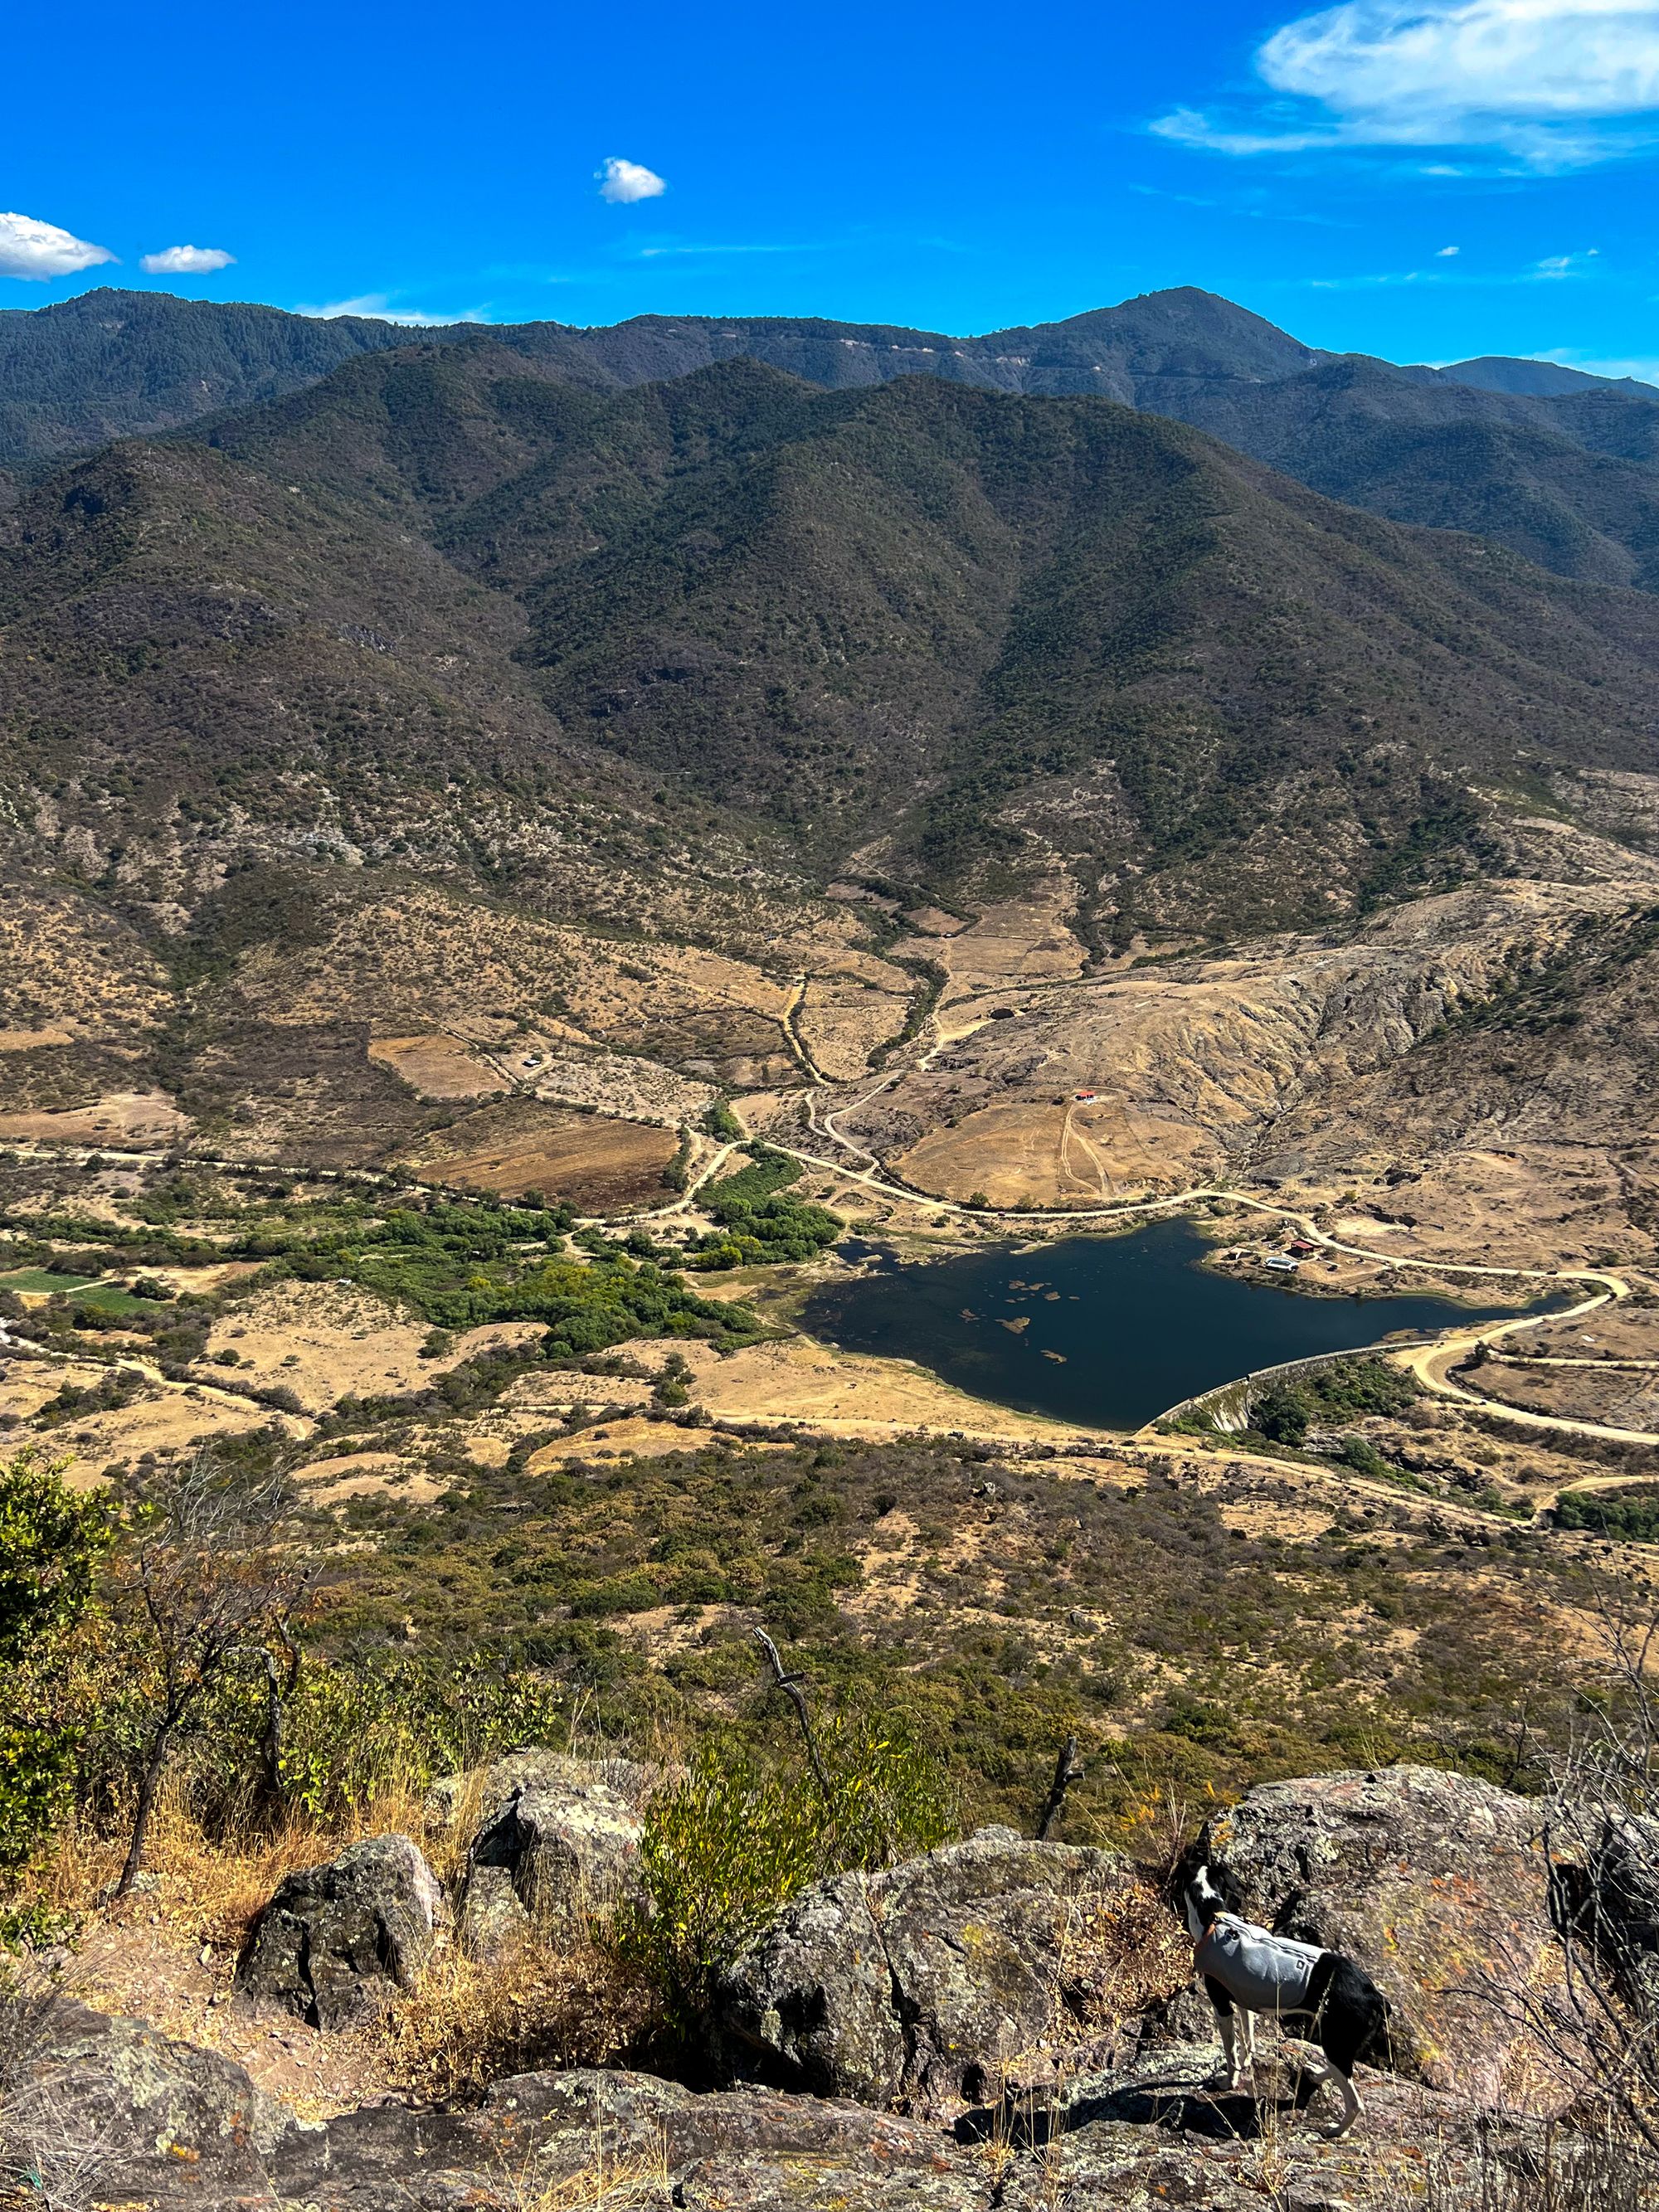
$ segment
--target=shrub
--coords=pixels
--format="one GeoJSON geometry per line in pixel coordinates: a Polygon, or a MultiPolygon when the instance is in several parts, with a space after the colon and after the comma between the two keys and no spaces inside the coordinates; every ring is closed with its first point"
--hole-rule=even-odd
{"type": "Polygon", "coordinates": [[[339,1823],[376,1799],[402,1790],[421,1792],[440,1774],[463,1771],[526,1742],[563,1742],[568,1735],[564,1703],[558,1691],[526,1668],[430,1661],[360,1667],[311,1660],[306,1665],[287,1716],[281,1771],[284,1796],[295,1808],[322,1824],[339,1823]]]}
{"type": "Polygon", "coordinates": [[[660,2009],[648,1981],[617,1949],[580,1937],[552,1945],[528,1940],[500,1960],[484,1963],[452,1945],[424,1972],[414,1989],[395,2003],[386,2024],[396,2067],[416,2094],[441,2101],[477,2099],[497,2078],[526,2072],[611,2066],[630,2057],[660,2024],[660,2009]]]}
{"type": "Polygon", "coordinates": [[[1357,1434],[1350,1434],[1342,1439],[1338,1454],[1340,1461],[1358,1473],[1372,1477],[1385,1475],[1390,1472],[1388,1462],[1367,1438],[1357,1434]]]}
{"type": "Polygon", "coordinates": [[[1256,1402],[1249,1416],[1252,1427],[1270,1441],[1298,1447],[1307,1436],[1312,1413],[1304,1394],[1292,1386],[1278,1383],[1268,1389],[1256,1402]]]}
{"type": "Polygon", "coordinates": [[[656,1795],[647,1809],[640,1859],[648,1905],[619,1915],[616,1936],[621,1955],[641,1968],[661,1994],[670,2023],[682,2034],[691,2032],[706,2008],[720,1972],[793,1896],[811,1883],[854,1869],[874,1869],[939,1844],[950,1831],[951,1813],[945,1778],[934,1761],[901,1733],[866,1711],[841,1715],[818,1732],[827,1792],[803,1762],[760,1757],[732,1734],[712,1735],[700,1746],[684,1779],[656,1795]]]}
{"type": "Polygon", "coordinates": [[[80,1738],[66,1699],[63,1656],[68,1638],[91,1605],[99,1565],[113,1536],[114,1521],[101,1501],[70,1492],[62,1481],[61,1465],[27,1449],[0,1466],[0,1866],[20,1864],[67,1809],[71,1800],[80,1738]]]}

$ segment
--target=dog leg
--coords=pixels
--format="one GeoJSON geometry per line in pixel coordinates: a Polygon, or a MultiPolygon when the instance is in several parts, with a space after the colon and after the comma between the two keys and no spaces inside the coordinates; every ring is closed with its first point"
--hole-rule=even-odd
{"type": "Polygon", "coordinates": [[[1205,1977],[1205,1987],[1214,2014],[1223,2052],[1222,2068],[1211,2079],[1210,2086],[1232,2090],[1238,2087],[1237,2024],[1233,2000],[1224,1986],[1209,1977],[1205,1977]]]}
{"type": "Polygon", "coordinates": [[[1253,2088],[1255,2081],[1256,2048],[1255,2035],[1255,2014],[1245,2009],[1242,2014],[1242,2033],[1243,2070],[1248,2073],[1253,2088]]]}
{"type": "Polygon", "coordinates": [[[1229,2092],[1236,2090],[1239,2085],[1238,2029],[1237,2018],[1231,2014],[1220,2015],[1218,2021],[1223,2051],[1223,2063],[1218,2079],[1221,2086],[1229,2092]]]}
{"type": "Polygon", "coordinates": [[[1338,2119],[1322,2131],[1328,2140],[1338,2140],[1346,2135],[1360,2115],[1363,2109],[1360,2099],[1350,2077],[1328,2059],[1323,2065],[1323,2078],[1334,2084],[1342,2099],[1343,2111],[1338,2119]]]}
{"type": "Polygon", "coordinates": [[[1306,2056],[1299,2063],[1312,2081],[1315,2090],[1328,2083],[1335,2088],[1342,2101],[1343,2110],[1337,2120],[1318,2131],[1328,2140],[1337,2140],[1346,2136],[1359,2116],[1364,2107],[1350,2077],[1316,2045],[1304,2045],[1306,2056]]]}

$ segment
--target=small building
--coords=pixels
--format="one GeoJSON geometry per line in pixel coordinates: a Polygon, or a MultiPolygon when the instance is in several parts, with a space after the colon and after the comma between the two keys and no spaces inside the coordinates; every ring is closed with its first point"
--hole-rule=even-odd
{"type": "Polygon", "coordinates": [[[1268,1255],[1264,1262],[1265,1267],[1271,1271],[1286,1273],[1299,1272],[1299,1261],[1285,1254],[1275,1253],[1268,1255]]]}
{"type": "Polygon", "coordinates": [[[1093,1103],[1097,1098],[1098,1094],[1093,1090],[1080,1090],[1073,1093],[1075,1103],[1093,1103]]]}
{"type": "Polygon", "coordinates": [[[1313,1257],[1317,1249],[1315,1244],[1306,1239],[1292,1239],[1287,1248],[1291,1254],[1299,1258],[1313,1257]]]}

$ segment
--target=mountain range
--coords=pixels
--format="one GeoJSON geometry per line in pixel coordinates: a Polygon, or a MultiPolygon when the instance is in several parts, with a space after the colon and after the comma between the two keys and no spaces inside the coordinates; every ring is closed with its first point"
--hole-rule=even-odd
{"type": "MultiPolygon", "coordinates": [[[[540,323],[488,330],[462,324],[422,335],[426,342],[509,347],[561,379],[602,390],[676,377],[737,357],[760,362],[834,390],[915,374],[1026,396],[1099,396],[1190,422],[1329,495],[1395,520],[1480,532],[1561,574],[1652,589],[1659,580],[1659,388],[1536,362],[1486,357],[1437,369],[1310,349],[1254,314],[1200,290],[1181,288],[1054,323],[963,338],[906,328],[805,319],[640,318],[599,330],[540,323]]],[[[25,472],[120,435],[170,428],[303,387],[355,356],[404,345],[409,333],[372,318],[319,319],[101,289],[43,310],[0,313],[0,467],[25,472]]]]}
{"type": "MultiPolygon", "coordinates": [[[[204,398],[196,418],[20,470],[0,529],[0,843],[16,971],[0,1012],[8,1079],[38,1102],[137,1084],[205,1100],[285,1061],[298,1016],[278,985],[304,946],[325,944],[306,1019],[358,1009],[327,1052],[392,1095],[365,1056],[376,1022],[434,1020],[425,977],[444,976],[442,1018],[532,1024],[580,1001],[581,1047],[646,1053],[672,1091],[691,1069],[767,1083],[791,1064],[772,1000],[779,963],[832,999],[848,1071],[901,1023],[906,977],[857,932],[899,905],[1064,916],[1060,939],[1091,969],[1162,949],[1261,944],[1276,932],[1361,933],[1389,910],[1481,880],[1645,881],[1656,833],[1659,593],[1642,588],[1656,394],[1568,378],[1519,392],[1311,350],[1227,303],[1187,291],[963,345],[830,324],[643,320],[598,332],[544,325],[411,332],[150,301],[130,338],[107,293],[29,319],[58,349],[30,388],[58,428],[204,398]],[[698,947],[708,990],[687,1015],[663,974],[648,1020],[627,1011],[646,971],[622,944],[698,947]],[[231,1047],[252,991],[285,1012],[231,1047]],[[856,928],[828,892],[876,897],[856,928]],[[397,914],[422,915],[417,971],[397,914]],[[550,927],[590,949],[549,952],[550,927]]],[[[1486,385],[1533,382],[1534,364],[1480,363],[1486,385]]]]}
{"type": "Polygon", "coordinates": [[[1477,865],[1476,787],[1536,791],[1561,767],[1640,769],[1651,755],[1659,599],[1559,577],[1484,540],[1386,523],[1309,491],[1185,424],[1095,398],[1030,398],[918,376],[827,392],[743,356],[619,392],[576,384],[543,351],[475,333],[356,356],[307,390],[161,441],[118,442],[25,492],[0,580],[14,778],[75,812],[99,862],[137,884],[185,805],[199,823],[258,821],[364,848],[452,849],[464,787],[543,819],[582,792],[601,810],[683,819],[686,808],[783,842],[823,870],[880,836],[884,868],[947,884],[1039,842],[1091,879],[1111,878],[1121,926],[1261,927],[1352,906],[1399,875],[1423,884],[1477,865]]]}

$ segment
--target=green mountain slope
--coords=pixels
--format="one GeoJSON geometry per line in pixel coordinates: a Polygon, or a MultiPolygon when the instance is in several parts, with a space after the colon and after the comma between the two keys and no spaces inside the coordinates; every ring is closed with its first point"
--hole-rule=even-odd
{"type": "MultiPolygon", "coordinates": [[[[1058,322],[969,337],[816,319],[642,316],[606,329],[537,323],[489,331],[486,343],[517,353],[530,384],[555,380],[597,393],[684,376],[734,360],[751,360],[832,390],[863,389],[910,375],[1022,395],[1100,396],[1193,423],[1325,492],[1394,520],[1477,532],[1565,575],[1653,588],[1659,575],[1659,392],[1538,362],[1485,358],[1438,370],[1320,353],[1249,312],[1194,288],[1176,288],[1058,322]]],[[[100,289],[44,311],[0,313],[0,467],[24,469],[122,434],[169,428],[305,387],[352,358],[401,346],[404,332],[362,318],[323,320],[100,289]]],[[[425,405],[414,375],[384,404],[409,410],[404,441],[422,445],[425,405]]],[[[465,325],[431,334],[435,343],[471,348],[479,333],[465,325]]],[[[334,387],[327,404],[338,428],[343,394],[334,387]]],[[[457,458],[428,453],[425,464],[441,471],[457,458]]],[[[495,422],[488,440],[510,439],[511,427],[495,422]]]]}
{"type": "Polygon", "coordinates": [[[38,310],[0,310],[0,468],[28,468],[132,434],[161,430],[289,391],[319,379],[356,354],[404,343],[405,333],[384,321],[354,317],[308,319],[258,305],[188,301],[166,295],[100,289],[38,310]]]}
{"type": "Polygon", "coordinates": [[[324,384],[187,440],[117,447],[40,486],[22,508],[3,577],[9,787],[76,827],[105,882],[138,881],[160,845],[207,836],[397,860],[549,883],[554,850],[669,835],[738,840],[768,823],[826,871],[861,847],[906,879],[949,885],[1063,854],[1118,919],[1223,929],[1323,916],[1501,860],[1482,791],[1523,787],[1559,767],[1651,769],[1659,604],[1648,595],[1567,582],[1472,539],[1398,527],[1333,504],[1184,427],[1097,399],[1019,398],[923,377],[829,393],[744,360],[610,396],[574,387],[522,348],[477,335],[350,362],[324,384]]]}

